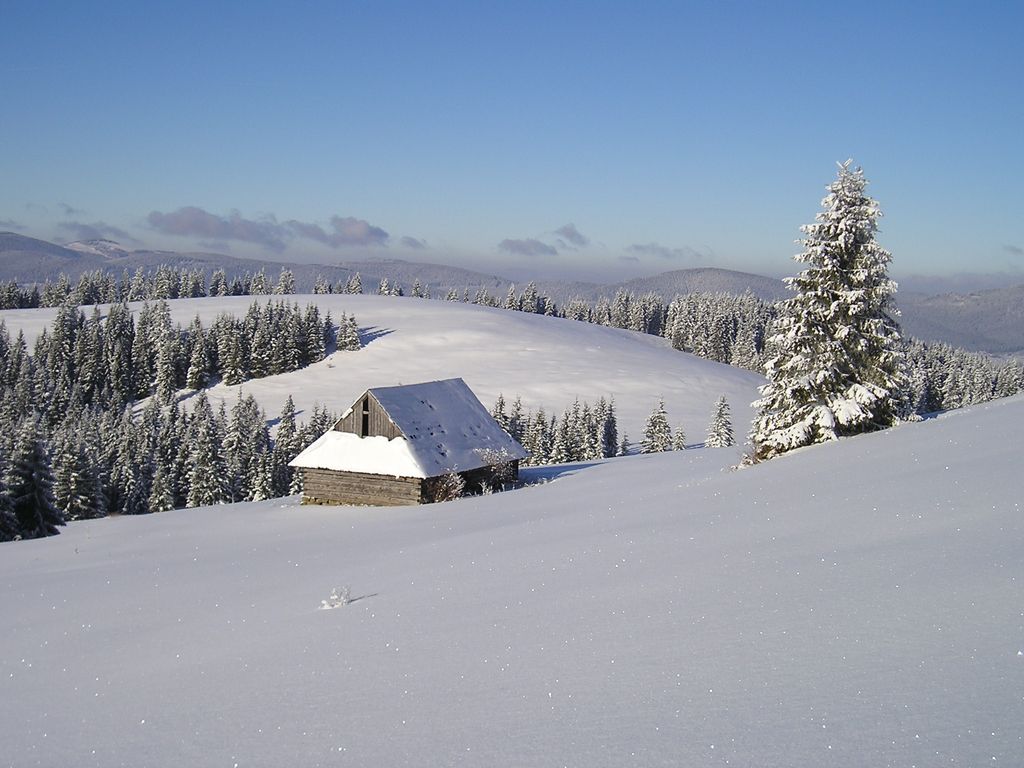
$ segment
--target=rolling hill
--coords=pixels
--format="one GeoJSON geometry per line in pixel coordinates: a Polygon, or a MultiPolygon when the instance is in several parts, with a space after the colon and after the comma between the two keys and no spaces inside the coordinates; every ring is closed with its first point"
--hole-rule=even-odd
{"type": "MultiPolygon", "coordinates": [[[[726,394],[738,424],[747,422],[762,376],[678,352],[661,338],[564,319],[508,311],[469,304],[385,296],[336,294],[285,297],[301,304],[314,300],[323,313],[354,315],[363,331],[365,348],[355,353],[338,352],[316,365],[295,372],[243,383],[242,390],[253,394],[273,417],[291,394],[299,411],[306,412],[319,402],[336,411],[348,407],[365,388],[456,377],[462,377],[489,408],[501,392],[509,402],[518,394],[527,408],[544,407],[548,414],[568,407],[576,397],[593,403],[600,397],[615,396],[620,428],[637,441],[644,423],[659,397],[664,397],[673,426],[683,424],[693,443],[701,442],[716,398],[726,394]]],[[[207,327],[223,311],[242,316],[253,300],[268,301],[283,298],[261,296],[169,301],[173,320],[186,326],[197,314],[207,327]]],[[[37,334],[53,320],[56,309],[4,310],[0,315],[12,335],[23,329],[31,348],[37,334]]],[[[237,396],[237,388],[220,385],[208,391],[211,397],[226,399],[229,408],[237,396]]]]}

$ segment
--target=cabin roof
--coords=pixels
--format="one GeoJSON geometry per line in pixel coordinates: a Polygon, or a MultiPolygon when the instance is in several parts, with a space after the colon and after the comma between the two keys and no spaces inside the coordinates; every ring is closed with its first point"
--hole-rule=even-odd
{"type": "Polygon", "coordinates": [[[501,428],[461,378],[407,385],[372,388],[362,395],[345,415],[351,412],[367,393],[373,397],[402,434],[391,441],[384,437],[362,437],[333,429],[317,440],[291,462],[291,466],[398,476],[425,478],[482,468],[502,460],[523,459],[530,454],[501,428]]]}

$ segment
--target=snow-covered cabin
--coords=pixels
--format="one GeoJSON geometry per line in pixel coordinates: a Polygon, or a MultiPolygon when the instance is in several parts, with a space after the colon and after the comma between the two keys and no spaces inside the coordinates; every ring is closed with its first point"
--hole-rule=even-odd
{"type": "Polygon", "coordinates": [[[289,463],[303,473],[303,503],[394,505],[434,502],[439,479],[453,473],[461,475],[469,485],[488,481],[498,467],[516,479],[519,461],[529,453],[502,429],[461,378],[408,385],[372,388],[364,392],[329,431],[320,437],[289,463]]]}

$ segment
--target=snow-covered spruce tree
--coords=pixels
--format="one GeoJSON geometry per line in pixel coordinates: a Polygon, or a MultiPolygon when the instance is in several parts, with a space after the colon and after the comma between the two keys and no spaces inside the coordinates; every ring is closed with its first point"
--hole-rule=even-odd
{"type": "Polygon", "coordinates": [[[723,394],[716,403],[708,429],[705,443],[706,447],[715,448],[728,447],[735,444],[728,403],[723,394]]]}
{"type": "Polygon", "coordinates": [[[16,517],[13,512],[10,498],[7,491],[5,480],[8,470],[6,458],[0,446],[0,542],[12,540],[20,536],[20,528],[16,517]]]}
{"type": "Polygon", "coordinates": [[[876,202],[864,193],[867,183],[860,168],[851,168],[851,160],[841,164],[814,224],[804,226],[803,252],[793,258],[809,267],[787,282],[796,295],[782,302],[771,340],[775,354],[766,364],[768,383],[761,388],[761,398],[753,404],[759,411],[752,428],[753,461],[767,459],[794,448],[891,426],[902,412],[906,381],[893,296],[897,286],[886,276],[891,254],[874,242],[880,210],[876,202]]]}
{"type": "Polygon", "coordinates": [[[645,425],[643,438],[641,442],[641,452],[646,453],[669,451],[673,448],[671,429],[669,425],[663,399],[659,398],[658,404],[649,416],[645,425]]]}
{"type": "Polygon", "coordinates": [[[277,284],[273,287],[273,293],[278,294],[295,294],[296,292],[294,273],[289,269],[282,267],[277,284]]]}
{"type": "Polygon", "coordinates": [[[344,292],[348,294],[362,294],[363,291],[360,274],[356,271],[348,280],[344,292]]]}
{"type": "Polygon", "coordinates": [[[226,467],[221,454],[222,437],[219,433],[212,409],[204,391],[200,391],[196,399],[191,418],[188,438],[190,447],[188,461],[189,467],[186,482],[187,486],[186,503],[189,507],[205,506],[225,502],[228,496],[226,467]]]}
{"type": "Polygon", "coordinates": [[[49,447],[39,416],[34,414],[24,420],[16,438],[5,480],[10,501],[10,509],[17,521],[21,538],[40,538],[59,533],[58,527],[65,524],[64,517],[56,506],[53,493],[54,480],[49,447]]]}

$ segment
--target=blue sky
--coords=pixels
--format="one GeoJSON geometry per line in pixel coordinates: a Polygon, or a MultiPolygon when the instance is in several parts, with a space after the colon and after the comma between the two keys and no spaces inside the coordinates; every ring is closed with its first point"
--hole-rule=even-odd
{"type": "Polygon", "coordinates": [[[509,3],[265,2],[83,3],[4,2],[5,45],[0,48],[0,227],[47,239],[70,240],[97,232],[137,247],[212,250],[277,259],[331,261],[379,256],[454,263],[507,274],[601,278],[705,265],[789,275],[799,226],[812,220],[838,161],[854,157],[885,212],[879,241],[894,253],[893,274],[1003,273],[1024,281],[1024,92],[1019,39],[1024,3],[509,3]]]}

